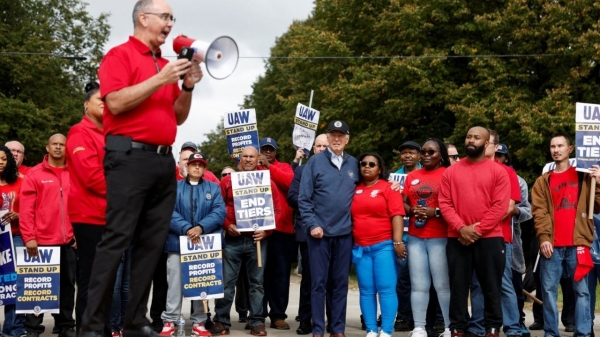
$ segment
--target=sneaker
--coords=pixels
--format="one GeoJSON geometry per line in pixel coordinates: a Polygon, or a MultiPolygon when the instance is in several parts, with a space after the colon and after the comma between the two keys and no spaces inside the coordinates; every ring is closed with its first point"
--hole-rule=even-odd
{"type": "Polygon", "coordinates": [[[382,331],[381,331],[379,335],[379,337],[391,337],[391,335],[386,333],[382,331]]]}
{"type": "Polygon", "coordinates": [[[192,334],[195,335],[205,337],[211,336],[211,332],[208,331],[205,327],[203,323],[194,323],[192,329],[192,334]]]}
{"type": "Polygon", "coordinates": [[[543,330],[544,328],[544,323],[542,322],[533,321],[535,322],[529,326],[529,330],[543,330]]]}
{"type": "Polygon", "coordinates": [[[282,319],[274,319],[276,320],[271,320],[270,327],[278,330],[290,330],[290,328],[289,324],[282,319]]]}
{"type": "MultiPolygon", "coordinates": [[[[366,336],[367,337],[376,337],[378,336],[377,332],[371,331],[367,333],[366,336]]],[[[380,333],[383,334],[383,332],[380,333]]]]}
{"type": "Polygon", "coordinates": [[[212,328],[209,330],[212,336],[227,335],[229,335],[230,332],[228,327],[227,327],[220,322],[215,321],[213,324],[212,328]]]}
{"type": "Polygon", "coordinates": [[[118,332],[112,331],[111,335],[113,336],[111,337],[121,337],[121,336],[118,332]]]}
{"type": "Polygon", "coordinates": [[[575,330],[575,325],[573,324],[567,324],[565,327],[564,331],[567,332],[574,332],[575,330]]]}
{"type": "Polygon", "coordinates": [[[260,325],[253,326],[251,329],[251,334],[255,336],[267,336],[267,333],[264,325],[262,324],[258,324],[260,325]]]}
{"type": "Polygon", "coordinates": [[[414,328],[410,334],[411,337],[427,337],[427,333],[425,329],[423,328],[418,327],[414,328]]]}
{"type": "Polygon", "coordinates": [[[530,331],[527,328],[524,323],[522,323],[520,324],[521,332],[522,337],[530,337],[531,335],[530,331]]]}
{"type": "Polygon", "coordinates": [[[461,330],[453,329],[455,330],[451,330],[451,337],[462,337],[464,336],[464,332],[460,331],[461,330]]]}
{"type": "Polygon", "coordinates": [[[39,337],[40,335],[40,333],[35,331],[27,331],[26,334],[27,337],[39,337]]]}
{"type": "Polygon", "coordinates": [[[159,332],[159,336],[171,336],[173,335],[175,331],[175,327],[173,323],[174,322],[168,322],[164,323],[163,327],[160,333],[159,332]]]}
{"type": "Polygon", "coordinates": [[[394,330],[397,331],[412,331],[414,328],[414,323],[409,322],[401,319],[397,319],[395,322],[394,326],[394,330]]]}
{"type": "Polygon", "coordinates": [[[445,328],[443,332],[438,336],[440,337],[451,337],[451,332],[449,328],[445,328]]]}
{"type": "Polygon", "coordinates": [[[486,337],[499,337],[499,334],[498,329],[494,328],[489,328],[486,333],[486,337]]]}

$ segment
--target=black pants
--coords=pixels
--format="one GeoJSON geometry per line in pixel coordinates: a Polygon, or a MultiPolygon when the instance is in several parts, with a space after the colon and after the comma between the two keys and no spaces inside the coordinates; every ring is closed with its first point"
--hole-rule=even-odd
{"type": "Polygon", "coordinates": [[[468,304],[469,290],[473,271],[475,271],[481,286],[484,298],[484,325],[486,329],[494,328],[498,331],[502,324],[502,310],[500,297],[502,277],[505,265],[505,245],[502,237],[496,238],[483,238],[468,246],[464,246],[455,238],[448,238],[447,249],[447,254],[451,293],[449,314],[450,318],[450,329],[466,332],[468,327],[468,304]]]}
{"type": "Polygon", "coordinates": [[[311,325],[312,312],[311,311],[311,277],[308,246],[306,242],[298,242],[301,256],[302,276],[300,286],[300,292],[298,314],[300,321],[311,325]]]}
{"type": "Polygon", "coordinates": [[[292,262],[297,252],[295,241],[295,235],[274,230],[269,238],[269,242],[264,280],[265,296],[263,302],[263,310],[265,317],[268,315],[272,321],[279,319],[287,319],[286,311],[289,301],[290,271],[292,262]],[[271,308],[268,312],[267,304],[271,308]]]}
{"type": "MultiPolygon", "coordinates": [[[[75,327],[75,321],[73,317],[75,294],[76,268],[77,264],[76,259],[76,254],[73,248],[69,245],[60,245],[60,275],[59,298],[59,314],[52,314],[55,320],[55,325],[61,332],[67,329],[75,327]]],[[[37,316],[33,314],[27,314],[25,317],[25,327],[27,332],[37,332],[40,334],[44,333],[45,328],[42,324],[44,316],[43,312],[37,316]]]]}
{"type": "Polygon", "coordinates": [[[97,247],[92,273],[95,277],[90,280],[88,295],[88,302],[82,321],[81,331],[101,331],[105,324],[114,283],[117,271],[124,252],[132,244],[131,267],[132,283],[129,300],[124,319],[124,330],[141,328],[150,324],[146,316],[149,293],[156,266],[164,248],[176,197],[175,163],[171,155],[161,155],[136,149],[126,152],[109,150],[104,157],[104,165],[107,188],[107,225],[101,241],[97,247]]]}
{"type": "Polygon", "coordinates": [[[512,274],[512,283],[515,290],[517,300],[517,304],[520,315],[520,325],[524,325],[526,315],[523,310],[525,298],[524,299],[523,289],[522,274],[515,270],[511,268],[512,274]]]}
{"type": "Polygon", "coordinates": [[[163,252],[157,262],[156,269],[153,277],[152,288],[152,301],[150,311],[150,317],[152,321],[152,324],[155,330],[161,331],[163,326],[161,315],[166,309],[167,293],[168,289],[167,276],[167,253],[163,252]]]}
{"type": "MultiPolygon", "coordinates": [[[[75,311],[76,323],[76,330],[78,334],[81,327],[81,320],[87,304],[89,282],[91,277],[92,267],[96,252],[96,247],[100,241],[104,232],[105,225],[95,225],[79,223],[73,223],[73,229],[78,246],[76,251],[78,271],[77,278],[77,294],[75,311]]],[[[110,335],[110,326],[107,321],[104,331],[105,335],[110,335]]]]}

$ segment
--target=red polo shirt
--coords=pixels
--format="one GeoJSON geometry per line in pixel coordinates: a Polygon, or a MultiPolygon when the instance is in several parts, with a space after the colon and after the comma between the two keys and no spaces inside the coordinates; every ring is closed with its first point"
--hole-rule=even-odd
{"type": "MultiPolygon", "coordinates": [[[[169,85],[164,85],[143,102],[131,110],[114,116],[110,111],[107,104],[104,105],[103,124],[105,135],[122,135],[132,137],[134,141],[157,145],[169,145],[174,144],[177,127],[177,123],[173,106],[180,92],[177,82],[169,85]]],[[[160,49],[156,54],[156,61],[148,46],[131,35],[129,41],[111,49],[102,60],[98,73],[102,98],[104,100],[107,94],[145,81],[158,73],[157,68],[162,69],[169,61],[160,56],[160,49]]]]}

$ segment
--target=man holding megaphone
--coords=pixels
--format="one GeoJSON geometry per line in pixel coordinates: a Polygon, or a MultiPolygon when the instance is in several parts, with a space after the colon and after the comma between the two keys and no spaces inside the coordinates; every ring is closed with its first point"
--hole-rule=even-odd
{"type": "Polygon", "coordinates": [[[106,151],[104,162],[107,191],[106,229],[97,249],[88,291],[88,302],[83,316],[80,337],[101,337],[110,305],[112,288],[119,263],[126,248],[133,243],[131,272],[136,278],[136,286],[130,288],[129,301],[125,315],[123,337],[153,337],[158,335],[152,329],[146,315],[149,290],[156,265],[165,243],[176,197],[175,163],[171,154],[178,126],[185,122],[189,114],[194,86],[201,80],[203,75],[198,62],[182,58],[170,62],[161,56],[160,46],[164,44],[172,29],[175,22],[171,8],[164,0],[138,0],[133,9],[134,32],[128,41],[111,49],[103,59],[99,69],[100,91],[104,102],[103,123],[106,141],[106,151]],[[178,84],[181,76],[183,80],[180,90],[178,84]]]}

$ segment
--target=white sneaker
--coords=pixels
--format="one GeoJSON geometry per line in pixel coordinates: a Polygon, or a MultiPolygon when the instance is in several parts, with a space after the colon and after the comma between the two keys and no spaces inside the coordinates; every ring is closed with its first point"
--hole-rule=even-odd
{"type": "Polygon", "coordinates": [[[378,337],[378,336],[377,332],[371,331],[367,333],[366,337],[378,337]]]}
{"type": "Polygon", "coordinates": [[[410,333],[411,337],[428,337],[426,330],[422,328],[418,327],[417,327],[410,333]]]}
{"type": "Polygon", "coordinates": [[[379,335],[379,337],[391,337],[391,334],[388,334],[382,331],[381,331],[379,335]]]}
{"type": "Polygon", "coordinates": [[[451,332],[449,328],[445,328],[444,332],[443,333],[438,336],[440,337],[451,337],[451,332]]]}

